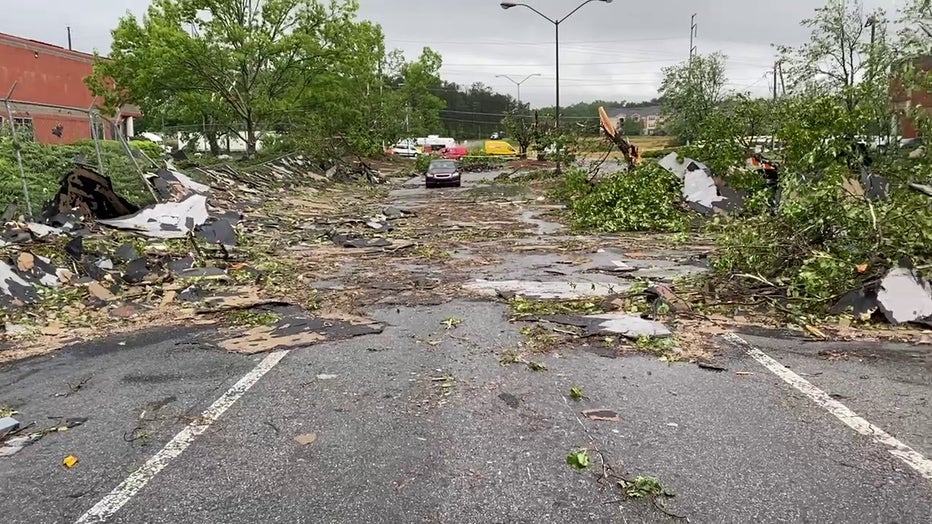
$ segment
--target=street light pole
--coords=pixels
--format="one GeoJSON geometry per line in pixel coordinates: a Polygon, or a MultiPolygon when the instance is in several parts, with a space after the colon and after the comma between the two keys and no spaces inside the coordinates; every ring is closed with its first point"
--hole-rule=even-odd
{"type": "Polygon", "coordinates": [[[521,89],[521,85],[531,78],[542,76],[538,73],[534,73],[529,75],[522,80],[518,82],[508,75],[496,75],[496,78],[504,78],[514,83],[517,87],[517,99],[519,110],[522,106],[521,89]]]}
{"type": "Polygon", "coordinates": [[[524,7],[529,9],[555,26],[555,51],[556,58],[555,62],[556,78],[555,103],[555,123],[558,130],[560,126],[560,94],[559,47],[559,28],[560,24],[569,18],[584,6],[592,2],[597,1],[605,3],[610,3],[614,0],[586,0],[562,18],[557,19],[553,19],[547,16],[528,4],[509,2],[501,2],[500,6],[506,10],[515,7],[524,7]]]}

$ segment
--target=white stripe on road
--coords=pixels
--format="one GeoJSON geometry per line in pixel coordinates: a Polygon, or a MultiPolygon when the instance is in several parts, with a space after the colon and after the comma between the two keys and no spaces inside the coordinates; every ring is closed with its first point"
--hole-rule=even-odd
{"type": "Polygon", "coordinates": [[[182,454],[200,434],[204,432],[269,371],[273,368],[287,355],[289,351],[280,351],[268,355],[253,369],[228,390],[203,412],[201,416],[183,429],[156,454],[77,520],[75,524],[88,524],[105,522],[117,512],[151,480],[175,458],[182,454]]]}
{"type": "Polygon", "coordinates": [[[746,341],[734,332],[723,335],[725,339],[746,350],[747,354],[787,383],[795,388],[850,427],[862,435],[866,436],[887,447],[890,453],[904,462],[928,480],[932,481],[932,462],[921,454],[907,445],[861,417],[844,405],[746,341]]]}

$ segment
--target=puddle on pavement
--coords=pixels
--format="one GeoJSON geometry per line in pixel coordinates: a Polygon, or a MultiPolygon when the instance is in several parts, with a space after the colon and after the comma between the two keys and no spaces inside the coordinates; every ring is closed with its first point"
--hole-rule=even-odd
{"type": "Polygon", "coordinates": [[[539,212],[535,211],[525,211],[520,216],[521,221],[536,227],[535,235],[551,235],[565,228],[562,224],[551,222],[536,218],[539,212]]]}

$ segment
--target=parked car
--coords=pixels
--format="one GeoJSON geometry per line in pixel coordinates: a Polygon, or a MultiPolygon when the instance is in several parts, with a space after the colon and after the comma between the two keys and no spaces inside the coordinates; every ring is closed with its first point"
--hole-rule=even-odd
{"type": "Polygon", "coordinates": [[[459,160],[464,157],[468,155],[468,148],[465,146],[450,146],[452,147],[447,147],[442,150],[441,153],[442,158],[452,160],[459,160]]]}
{"type": "Polygon", "coordinates": [[[421,154],[421,152],[414,143],[407,142],[403,142],[395,145],[391,150],[391,154],[403,157],[410,158],[414,158],[421,154]]]}
{"type": "Polygon", "coordinates": [[[425,187],[430,188],[445,185],[449,185],[457,187],[461,187],[461,176],[455,161],[447,159],[432,160],[425,174],[425,187]]]}

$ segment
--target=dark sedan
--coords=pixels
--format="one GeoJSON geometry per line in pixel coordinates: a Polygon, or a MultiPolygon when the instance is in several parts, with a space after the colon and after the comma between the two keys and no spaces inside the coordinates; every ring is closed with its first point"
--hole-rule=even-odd
{"type": "Polygon", "coordinates": [[[432,160],[425,175],[425,184],[427,188],[431,188],[445,185],[461,187],[461,177],[455,161],[443,159],[432,160]]]}

